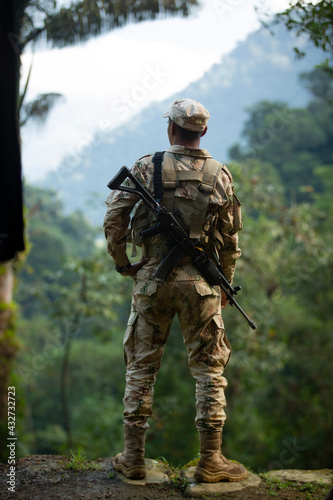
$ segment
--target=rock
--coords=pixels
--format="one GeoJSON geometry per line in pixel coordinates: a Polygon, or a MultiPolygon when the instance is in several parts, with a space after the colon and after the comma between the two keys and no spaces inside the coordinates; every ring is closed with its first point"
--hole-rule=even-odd
{"type": "Polygon", "coordinates": [[[233,482],[226,481],[222,482],[214,483],[208,483],[198,482],[194,479],[194,475],[195,467],[190,467],[187,469],[183,469],[183,475],[187,482],[187,485],[183,496],[190,497],[199,497],[203,495],[208,495],[226,493],[237,491],[244,490],[251,487],[258,487],[261,481],[260,477],[252,473],[248,472],[247,478],[241,481],[233,482]]]}
{"type": "Polygon", "coordinates": [[[144,486],[148,484],[158,484],[169,483],[169,478],[167,474],[167,466],[163,463],[159,461],[150,459],[145,459],[146,470],[147,474],[145,479],[132,479],[126,478],[123,474],[119,472],[114,471],[122,481],[131,484],[140,485],[144,486]]]}
{"type": "Polygon", "coordinates": [[[261,475],[266,479],[271,479],[283,481],[291,481],[300,482],[304,483],[313,482],[321,484],[331,484],[333,480],[333,469],[313,470],[307,470],[287,469],[282,470],[278,470],[270,471],[261,475]]]}
{"type": "Polygon", "coordinates": [[[55,455],[37,455],[17,460],[17,470],[21,473],[25,473],[40,480],[41,476],[44,483],[59,483],[64,479],[70,477],[70,473],[63,471],[63,466],[66,460],[63,456],[55,455]]]}
{"type": "MultiPolygon", "coordinates": [[[[195,467],[190,467],[181,470],[181,474],[184,481],[187,484],[184,492],[184,496],[189,497],[195,497],[210,494],[223,493],[244,490],[250,487],[256,487],[260,484],[261,480],[259,477],[252,473],[248,473],[248,477],[244,481],[234,482],[205,483],[197,482],[194,478],[195,467]]],[[[121,472],[114,472],[124,483],[142,486],[149,484],[166,484],[171,482],[171,481],[167,473],[168,466],[163,463],[156,460],[145,459],[147,475],[145,479],[132,479],[126,478],[121,472]]]]}

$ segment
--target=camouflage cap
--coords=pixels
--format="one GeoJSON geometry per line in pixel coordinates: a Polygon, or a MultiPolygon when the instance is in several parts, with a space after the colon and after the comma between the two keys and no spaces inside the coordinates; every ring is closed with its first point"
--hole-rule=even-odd
{"type": "Polygon", "coordinates": [[[201,132],[205,130],[208,121],[210,117],[208,110],[199,102],[191,99],[180,99],[176,99],[171,106],[171,110],[163,114],[163,117],[168,117],[175,123],[181,127],[188,130],[197,132],[201,132]]]}

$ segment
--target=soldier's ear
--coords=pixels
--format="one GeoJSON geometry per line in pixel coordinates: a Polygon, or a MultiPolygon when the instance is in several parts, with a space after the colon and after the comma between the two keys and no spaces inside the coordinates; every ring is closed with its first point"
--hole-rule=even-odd
{"type": "Polygon", "coordinates": [[[206,133],[208,129],[207,125],[204,130],[201,134],[201,137],[203,137],[206,133]]]}
{"type": "Polygon", "coordinates": [[[171,122],[171,132],[173,136],[176,135],[177,131],[177,127],[175,123],[172,120],[171,122]]]}

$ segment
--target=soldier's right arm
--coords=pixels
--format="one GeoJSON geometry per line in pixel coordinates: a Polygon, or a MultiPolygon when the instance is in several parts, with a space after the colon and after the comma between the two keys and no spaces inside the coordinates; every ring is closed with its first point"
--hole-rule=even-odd
{"type": "Polygon", "coordinates": [[[235,271],[237,259],[241,256],[241,250],[238,245],[238,233],[242,228],[241,205],[236,195],[235,195],[230,172],[224,167],[222,171],[221,181],[227,202],[220,206],[218,213],[219,213],[218,222],[218,228],[223,240],[223,244],[219,252],[220,265],[223,273],[230,283],[232,283],[235,271]]]}

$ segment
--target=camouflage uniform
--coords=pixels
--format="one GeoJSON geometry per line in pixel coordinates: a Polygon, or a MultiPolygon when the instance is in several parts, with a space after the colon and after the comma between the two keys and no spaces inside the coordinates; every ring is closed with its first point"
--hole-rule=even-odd
{"type": "MultiPolygon", "coordinates": [[[[157,281],[154,276],[161,259],[155,256],[137,272],[135,277],[130,317],[124,339],[124,351],[127,370],[124,403],[124,425],[144,428],[148,427],[147,418],[152,415],[153,388],[174,315],[178,314],[181,331],[188,351],[189,368],[196,381],[196,424],[199,431],[213,432],[221,429],[225,419],[224,407],[226,403],[224,392],[227,382],[222,374],[230,358],[231,348],[225,332],[221,312],[221,294],[219,288],[209,286],[192,264],[190,257],[184,257],[175,269],[167,282],[157,281]]],[[[233,192],[231,176],[226,168],[221,170],[216,188],[210,200],[211,204],[218,216],[216,222],[221,238],[218,254],[222,270],[227,278],[232,282],[236,260],[240,255],[237,231],[241,229],[240,204],[233,192]]],[[[138,200],[135,195],[113,190],[106,201],[108,206],[104,221],[104,228],[109,253],[119,267],[129,265],[129,260],[126,253],[126,245],[131,211],[138,200]]],[[[206,158],[212,158],[205,149],[192,149],[173,144],[165,153],[174,155],[179,169],[201,170],[206,158]]],[[[152,155],[147,155],[135,163],[132,169],[133,174],[153,195],[153,170],[152,155]]],[[[182,196],[186,196],[186,182],[180,187],[182,196]]]]}

